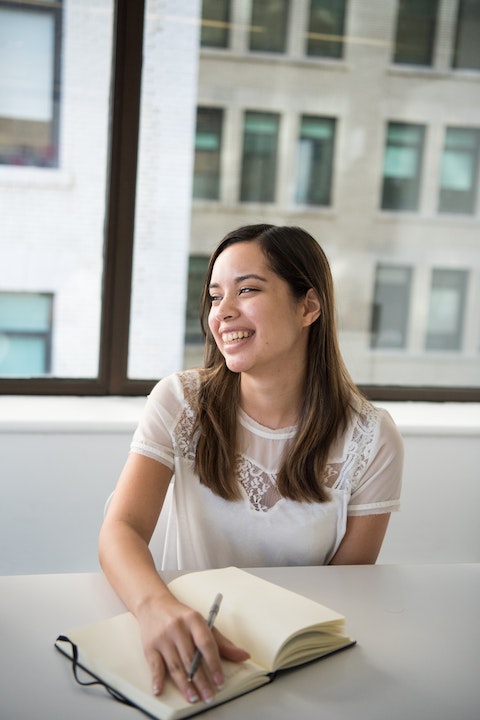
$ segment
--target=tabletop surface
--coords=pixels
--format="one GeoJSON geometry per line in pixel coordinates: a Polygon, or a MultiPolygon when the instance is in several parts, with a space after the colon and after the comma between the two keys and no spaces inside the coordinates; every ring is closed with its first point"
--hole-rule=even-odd
{"type": "MultiPolygon", "coordinates": [[[[346,615],[347,632],[358,641],[355,647],[301,668],[280,674],[272,684],[199,715],[204,720],[280,720],[290,718],[301,720],[480,720],[480,564],[440,565],[265,568],[250,571],[310,597],[346,615]]],[[[101,688],[82,688],[74,682],[70,665],[52,646],[57,636],[75,626],[99,620],[125,610],[101,573],[0,577],[0,717],[4,720],[85,720],[141,720],[145,715],[110,698],[101,688]]],[[[164,573],[166,581],[174,575],[164,573]]]]}

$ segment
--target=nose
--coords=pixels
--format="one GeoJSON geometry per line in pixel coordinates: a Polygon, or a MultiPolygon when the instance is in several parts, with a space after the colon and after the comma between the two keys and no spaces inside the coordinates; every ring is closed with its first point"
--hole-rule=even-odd
{"type": "Polygon", "coordinates": [[[236,309],[235,304],[233,300],[230,295],[225,295],[218,304],[215,309],[215,315],[218,321],[232,319],[238,312],[236,309]]]}

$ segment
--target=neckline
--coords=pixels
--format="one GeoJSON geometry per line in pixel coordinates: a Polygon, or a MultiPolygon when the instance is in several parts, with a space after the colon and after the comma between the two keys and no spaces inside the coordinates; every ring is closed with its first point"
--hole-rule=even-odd
{"type": "Polygon", "coordinates": [[[274,438],[278,439],[291,437],[295,435],[298,427],[296,425],[273,429],[263,425],[255,420],[245,412],[242,408],[238,408],[238,418],[240,423],[246,428],[258,435],[265,437],[274,438]]]}

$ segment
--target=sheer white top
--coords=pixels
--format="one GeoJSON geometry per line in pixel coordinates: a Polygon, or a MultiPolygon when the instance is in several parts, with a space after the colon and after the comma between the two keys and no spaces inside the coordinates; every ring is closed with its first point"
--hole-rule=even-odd
{"type": "Polygon", "coordinates": [[[234,565],[242,567],[327,564],[336,551],[345,532],[347,516],[389,512],[399,507],[403,454],[403,443],[390,415],[365,400],[358,400],[356,415],[331,452],[326,472],[326,483],[330,489],[331,500],[324,503],[302,503],[282,498],[276,489],[276,476],[285,446],[291,443],[296,431],[295,427],[272,430],[260,425],[240,410],[238,438],[238,475],[242,496],[240,501],[226,501],[201,484],[193,469],[195,442],[192,431],[195,415],[195,399],[200,377],[196,370],[188,370],[162,379],[153,389],[132,441],[131,450],[161,462],[173,472],[173,478],[151,545],[158,569],[201,569],[234,565]]]}

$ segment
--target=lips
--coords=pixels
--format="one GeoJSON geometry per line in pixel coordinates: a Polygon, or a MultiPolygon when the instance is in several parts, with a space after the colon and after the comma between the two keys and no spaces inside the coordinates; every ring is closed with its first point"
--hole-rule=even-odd
{"type": "Polygon", "coordinates": [[[221,337],[224,344],[230,344],[251,337],[253,334],[253,332],[244,330],[240,330],[238,331],[234,331],[222,333],[221,337]]]}

